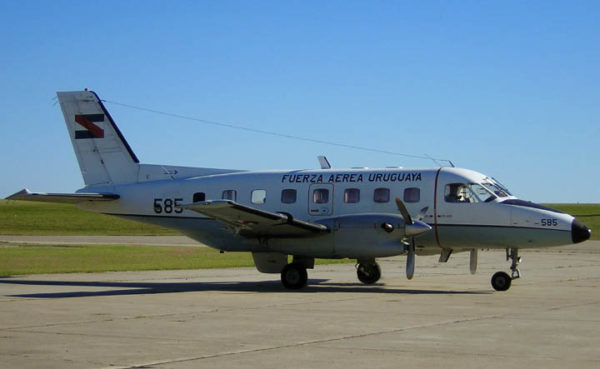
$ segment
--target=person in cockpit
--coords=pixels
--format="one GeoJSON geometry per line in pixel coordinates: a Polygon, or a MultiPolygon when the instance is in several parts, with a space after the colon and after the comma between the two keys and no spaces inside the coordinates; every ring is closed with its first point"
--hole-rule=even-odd
{"type": "Polygon", "coordinates": [[[446,186],[445,202],[458,203],[470,202],[467,196],[467,187],[463,184],[457,183],[455,184],[450,184],[446,186]]]}

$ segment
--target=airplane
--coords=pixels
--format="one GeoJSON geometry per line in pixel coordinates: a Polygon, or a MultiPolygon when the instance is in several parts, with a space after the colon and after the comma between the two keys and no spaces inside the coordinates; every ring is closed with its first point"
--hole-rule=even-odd
{"type": "Polygon", "coordinates": [[[406,277],[413,279],[416,255],[439,255],[439,262],[447,262],[453,252],[470,252],[470,273],[477,271],[478,251],[484,249],[505,249],[511,275],[501,270],[491,277],[492,287],[499,292],[509,290],[512,281],[520,277],[520,249],[568,245],[590,239],[591,230],[573,216],[516,197],[496,179],[474,171],[452,167],[418,168],[387,167],[380,169],[359,168],[333,169],[325,157],[319,156],[320,169],[254,171],[141,164],[97,94],[87,89],[83,91],[56,92],[85,185],[74,193],[36,193],[25,189],[6,198],[17,200],[71,203],[88,210],[174,229],[191,238],[222,252],[251,252],[258,272],[280,274],[282,285],[288,289],[300,289],[308,284],[307,269],[313,269],[316,258],[355,259],[357,278],[366,285],[375,284],[382,277],[377,258],[406,255],[406,277]]]}

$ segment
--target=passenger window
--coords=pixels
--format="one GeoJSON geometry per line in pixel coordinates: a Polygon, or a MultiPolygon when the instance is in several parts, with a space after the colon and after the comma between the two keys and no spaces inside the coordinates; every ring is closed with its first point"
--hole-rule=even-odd
{"type": "Polygon", "coordinates": [[[297,196],[297,191],[294,189],[283,189],[281,193],[281,202],[287,204],[291,204],[296,202],[297,196]]]}
{"type": "Polygon", "coordinates": [[[266,201],[266,190],[258,189],[260,190],[253,190],[252,193],[251,198],[251,202],[254,204],[264,204],[266,201]]]}
{"type": "Polygon", "coordinates": [[[199,193],[194,193],[193,198],[193,202],[201,202],[206,200],[206,197],[204,192],[197,192],[199,193]]]}
{"type": "Polygon", "coordinates": [[[390,198],[390,190],[387,188],[378,188],[374,190],[374,202],[381,203],[385,203],[389,202],[390,198]]]}
{"type": "Polygon", "coordinates": [[[360,200],[360,190],[358,189],[346,189],[344,193],[344,203],[358,203],[360,200]]]}
{"type": "Polygon", "coordinates": [[[321,204],[330,202],[329,201],[329,190],[327,189],[315,189],[313,193],[313,203],[321,204]]]}
{"type": "Polygon", "coordinates": [[[235,190],[224,190],[222,194],[222,199],[236,201],[237,194],[235,190]]]}
{"type": "Polygon", "coordinates": [[[408,203],[415,203],[420,201],[420,190],[421,189],[412,187],[413,188],[406,188],[404,191],[404,201],[408,203]]]}

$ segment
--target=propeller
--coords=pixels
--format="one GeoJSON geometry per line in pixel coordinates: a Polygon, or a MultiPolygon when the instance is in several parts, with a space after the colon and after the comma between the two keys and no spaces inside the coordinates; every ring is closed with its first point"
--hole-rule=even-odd
{"type": "Polygon", "coordinates": [[[476,274],[477,269],[478,257],[478,250],[476,249],[471,249],[470,252],[470,273],[472,274],[476,274]]]}
{"type": "Polygon", "coordinates": [[[422,208],[417,218],[419,220],[414,221],[411,216],[403,202],[400,198],[396,197],[395,200],[399,211],[404,219],[405,223],[405,235],[408,237],[413,237],[432,230],[430,226],[422,221],[426,212],[428,209],[428,207],[422,208]]]}
{"type": "Polygon", "coordinates": [[[413,278],[415,265],[415,244],[414,237],[411,237],[411,240],[408,246],[407,262],[406,267],[406,275],[407,279],[411,280],[413,278]]]}
{"type": "Polygon", "coordinates": [[[410,240],[407,244],[407,253],[406,275],[409,280],[413,278],[415,265],[415,237],[431,230],[433,228],[422,221],[429,207],[422,208],[417,217],[418,220],[413,220],[405,205],[400,198],[396,197],[395,199],[398,209],[405,221],[405,236],[410,237],[410,240]]]}

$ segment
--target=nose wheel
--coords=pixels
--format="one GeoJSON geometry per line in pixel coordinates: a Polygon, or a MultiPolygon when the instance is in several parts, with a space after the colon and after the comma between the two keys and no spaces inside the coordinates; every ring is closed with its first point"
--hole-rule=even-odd
{"type": "Polygon", "coordinates": [[[513,248],[511,249],[506,249],[506,259],[511,261],[511,265],[510,267],[511,273],[510,277],[507,273],[500,271],[496,273],[492,276],[491,283],[493,288],[497,291],[505,291],[509,289],[511,285],[512,280],[520,278],[520,272],[518,266],[521,261],[521,257],[518,256],[518,248],[513,248]]]}
{"type": "Polygon", "coordinates": [[[511,285],[512,279],[506,272],[500,271],[495,273],[492,277],[491,282],[493,288],[497,291],[505,291],[509,289],[511,285]]]}

